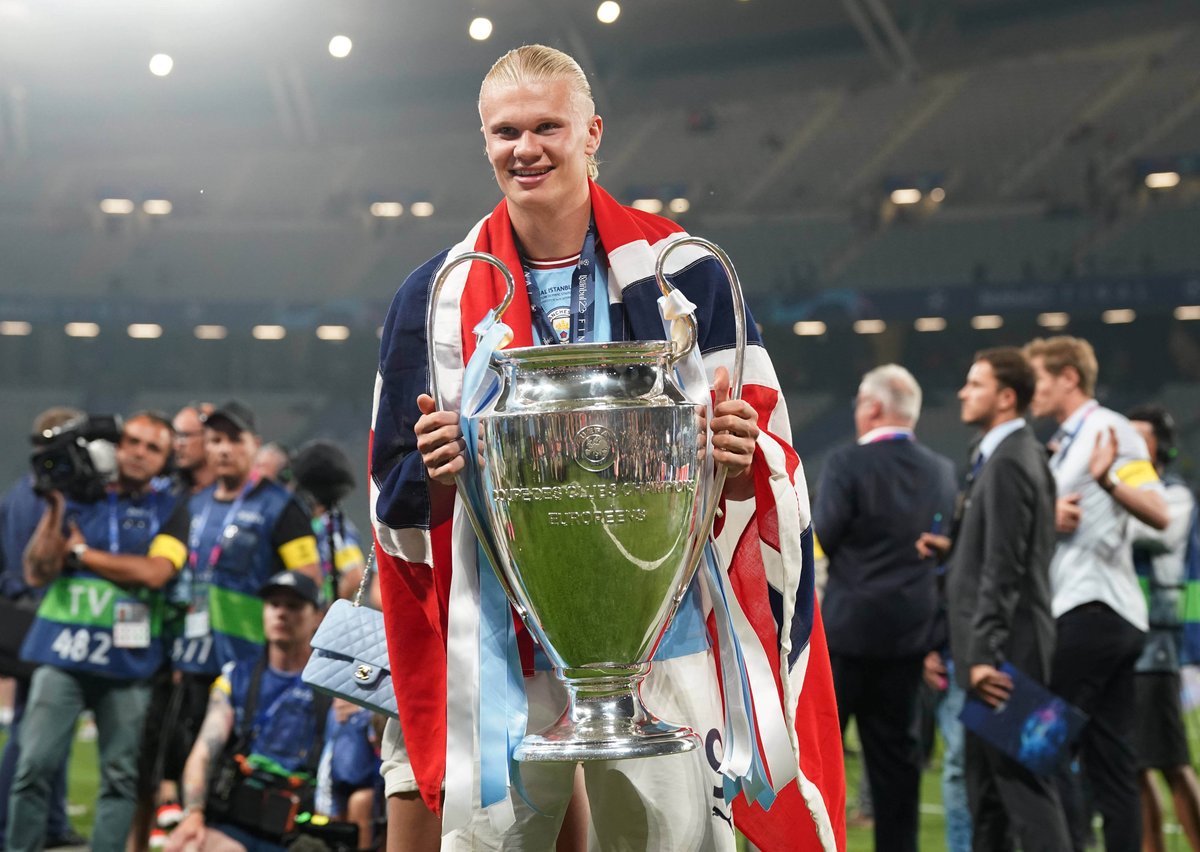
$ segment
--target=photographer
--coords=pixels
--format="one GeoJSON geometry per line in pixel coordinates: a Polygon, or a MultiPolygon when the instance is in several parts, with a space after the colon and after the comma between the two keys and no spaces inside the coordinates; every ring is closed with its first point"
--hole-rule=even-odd
{"type": "Polygon", "coordinates": [[[116,482],[108,484],[92,465],[66,466],[70,500],[57,490],[47,492],[47,507],[23,556],[26,579],[31,586],[49,586],[22,648],[22,658],[37,664],[20,737],[20,755],[10,798],[7,850],[43,848],[52,779],[68,750],[78,715],[86,708],[94,712],[99,736],[101,781],[94,826],[93,850],[122,850],[134,807],[138,743],[149,694],[148,679],[163,661],[160,589],[186,561],[187,505],[152,484],[167,466],[172,440],[171,424],[156,414],[140,413],[127,420],[115,449],[116,482]]]}
{"type": "MultiPolygon", "coordinates": [[[[286,570],[271,577],[261,591],[266,652],[258,658],[229,663],[213,685],[206,716],[186,764],[183,778],[185,817],[170,836],[167,847],[170,852],[199,852],[203,850],[271,852],[282,850],[313,805],[313,780],[320,758],[331,700],[315,693],[300,677],[311,653],[311,640],[322,617],[322,597],[318,586],[308,575],[286,570]]],[[[356,840],[358,832],[351,826],[342,826],[356,840]]]]}

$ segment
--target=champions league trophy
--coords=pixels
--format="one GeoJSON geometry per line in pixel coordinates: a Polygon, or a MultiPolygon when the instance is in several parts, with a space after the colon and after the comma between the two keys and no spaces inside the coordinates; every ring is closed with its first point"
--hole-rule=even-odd
{"type": "MultiPolygon", "coordinates": [[[[694,316],[688,314],[686,342],[658,341],[533,346],[495,351],[490,366],[500,375],[500,392],[479,416],[479,462],[459,475],[459,486],[474,529],[511,602],[567,687],[568,706],[556,724],[524,738],[514,754],[520,761],[570,761],[643,757],[687,752],[700,743],[692,729],[661,721],[643,706],[639,692],[653,656],[697,568],[711,530],[726,472],[713,464],[704,401],[685,397],[674,368],[690,357],[698,339],[694,316]]],[[[674,250],[691,243],[714,253],[733,289],[737,341],[731,393],[740,397],[746,333],[741,288],[730,261],[719,246],[687,235],[664,247],[654,273],[664,296],[675,290],[664,277],[663,264],[674,250]]],[[[514,298],[513,276],[499,259],[489,254],[471,251],[447,263],[434,281],[427,317],[431,394],[441,404],[434,365],[434,317],[441,288],[455,265],[478,260],[497,266],[507,283],[507,296],[494,312],[498,319],[514,298]]]]}

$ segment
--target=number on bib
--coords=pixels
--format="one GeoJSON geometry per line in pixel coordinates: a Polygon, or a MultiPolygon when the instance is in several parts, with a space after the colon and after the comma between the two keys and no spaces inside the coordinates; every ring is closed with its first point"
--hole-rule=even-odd
{"type": "Polygon", "coordinates": [[[71,629],[65,628],[58,634],[50,649],[62,659],[75,663],[88,662],[94,665],[109,665],[108,652],[112,645],[111,637],[105,633],[90,634],[86,628],[71,629]],[[94,639],[95,647],[91,647],[94,639]]]}
{"type": "Polygon", "coordinates": [[[207,661],[212,648],[213,640],[211,634],[192,639],[176,638],[172,648],[172,660],[178,663],[204,665],[207,661]]]}

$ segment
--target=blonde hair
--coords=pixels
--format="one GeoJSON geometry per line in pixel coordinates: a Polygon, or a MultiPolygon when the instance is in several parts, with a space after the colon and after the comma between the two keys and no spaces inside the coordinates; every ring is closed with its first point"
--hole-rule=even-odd
{"type": "MultiPolygon", "coordinates": [[[[513,86],[531,83],[564,80],[570,84],[572,94],[586,120],[596,113],[590,85],[584,72],[574,58],[564,52],[544,45],[534,44],[519,47],[509,51],[497,60],[483,79],[479,95],[480,109],[485,93],[490,89],[502,86],[513,86]]],[[[589,177],[596,179],[598,175],[598,163],[593,154],[587,154],[587,168],[589,177]]]]}
{"type": "Polygon", "coordinates": [[[1066,367],[1074,368],[1079,378],[1079,389],[1089,397],[1094,396],[1098,375],[1098,362],[1092,345],[1084,339],[1067,335],[1061,335],[1048,338],[1036,338],[1024,346],[1024,355],[1031,361],[1036,358],[1041,358],[1046,371],[1054,376],[1059,376],[1066,367]]]}

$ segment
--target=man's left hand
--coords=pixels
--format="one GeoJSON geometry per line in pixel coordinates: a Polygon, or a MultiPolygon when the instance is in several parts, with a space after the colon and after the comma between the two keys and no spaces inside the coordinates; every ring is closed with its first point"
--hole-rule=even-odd
{"type": "Polygon", "coordinates": [[[725,467],[729,479],[739,478],[750,470],[759,433],[758,414],[746,400],[730,399],[730,377],[727,369],[723,366],[716,369],[714,377],[714,417],[710,425],[711,430],[714,460],[725,467]]]}
{"type": "Polygon", "coordinates": [[[1009,699],[1013,685],[1010,676],[990,665],[978,664],[970,667],[970,682],[972,688],[984,702],[995,708],[1009,699]]]}

